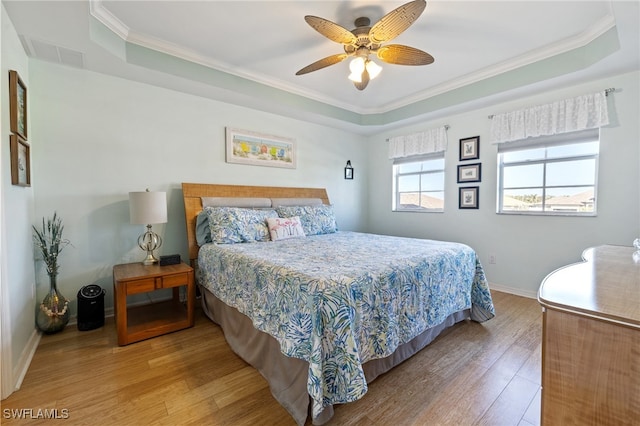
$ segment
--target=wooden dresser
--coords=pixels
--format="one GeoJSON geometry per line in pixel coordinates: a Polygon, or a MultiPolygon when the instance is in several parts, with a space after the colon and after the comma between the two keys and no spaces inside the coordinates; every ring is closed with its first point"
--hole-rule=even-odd
{"type": "Polygon", "coordinates": [[[541,423],[546,426],[553,425],[640,425],[640,258],[637,264],[633,259],[634,248],[619,246],[600,246],[584,250],[582,263],[567,266],[553,272],[544,279],[539,290],[538,299],[543,308],[542,379],[541,423]]]}

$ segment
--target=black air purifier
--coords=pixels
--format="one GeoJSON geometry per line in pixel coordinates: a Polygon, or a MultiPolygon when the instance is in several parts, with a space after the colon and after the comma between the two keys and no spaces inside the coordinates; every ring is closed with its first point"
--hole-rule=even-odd
{"type": "Polygon", "coordinates": [[[84,286],[77,292],[78,307],[77,324],[78,330],[85,331],[95,329],[103,326],[105,321],[104,306],[104,302],[105,290],[99,286],[94,284],[84,286]]]}

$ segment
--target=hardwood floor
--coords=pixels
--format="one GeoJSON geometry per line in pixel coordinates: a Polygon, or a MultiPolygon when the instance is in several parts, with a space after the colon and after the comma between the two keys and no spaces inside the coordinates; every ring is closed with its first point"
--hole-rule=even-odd
{"type": "MultiPolygon", "coordinates": [[[[110,425],[294,425],[292,418],[272,397],[266,382],[259,373],[235,355],[229,348],[219,327],[208,320],[198,308],[195,327],[119,348],[113,318],[107,318],[106,326],[96,330],[80,332],[73,324],[58,334],[43,337],[20,389],[2,402],[2,425],[44,424],[87,425],[91,424],[110,425]],[[23,419],[10,418],[15,413],[33,417],[56,416],[67,420],[23,419]]],[[[528,426],[540,424],[541,309],[536,300],[492,291],[497,313],[495,318],[483,324],[466,321],[455,326],[419,353],[369,385],[369,392],[360,401],[337,407],[330,425],[463,425],[528,426]]]]}

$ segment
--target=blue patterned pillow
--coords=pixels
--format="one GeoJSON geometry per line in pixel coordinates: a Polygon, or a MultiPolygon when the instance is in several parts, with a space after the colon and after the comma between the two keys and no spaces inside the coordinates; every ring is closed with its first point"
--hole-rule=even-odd
{"type": "Polygon", "coordinates": [[[242,224],[241,229],[242,238],[244,242],[265,241],[270,241],[270,233],[267,222],[267,218],[273,218],[278,217],[277,212],[272,209],[238,209],[237,216],[242,224]]]}
{"type": "Polygon", "coordinates": [[[204,210],[197,215],[196,224],[196,237],[197,245],[201,246],[207,243],[212,243],[211,232],[209,224],[209,219],[206,211],[204,210]]]}
{"type": "Polygon", "coordinates": [[[266,209],[262,210],[227,207],[204,207],[209,219],[209,224],[212,242],[220,244],[227,244],[260,241],[268,241],[270,237],[269,231],[266,220],[270,217],[279,217],[274,209],[266,209]]]}
{"type": "Polygon", "coordinates": [[[322,205],[300,206],[280,206],[276,207],[276,211],[281,218],[286,218],[295,216],[299,216],[304,232],[307,236],[311,235],[315,235],[333,233],[337,232],[337,225],[332,205],[322,205]]]}

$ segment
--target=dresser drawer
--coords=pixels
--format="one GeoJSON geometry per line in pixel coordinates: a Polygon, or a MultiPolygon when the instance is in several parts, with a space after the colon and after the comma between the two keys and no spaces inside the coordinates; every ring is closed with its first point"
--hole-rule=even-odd
{"type": "Polygon", "coordinates": [[[138,280],[128,281],[126,285],[126,294],[133,294],[149,292],[156,290],[155,283],[155,278],[147,278],[138,280]]]}
{"type": "Polygon", "coordinates": [[[162,288],[168,288],[187,285],[189,281],[188,273],[180,273],[182,274],[177,274],[166,276],[162,278],[162,288]]]}

